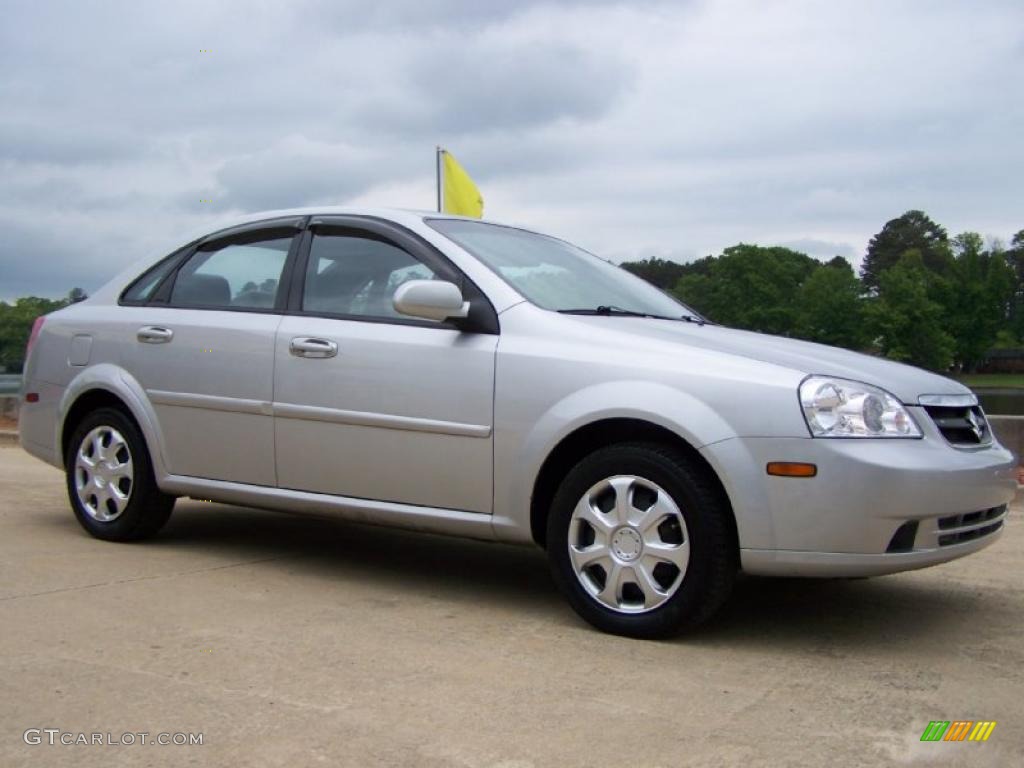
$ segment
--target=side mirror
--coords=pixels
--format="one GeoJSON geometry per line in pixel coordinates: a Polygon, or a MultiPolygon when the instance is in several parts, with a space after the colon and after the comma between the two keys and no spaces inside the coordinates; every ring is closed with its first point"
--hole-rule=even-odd
{"type": "Polygon", "coordinates": [[[466,318],[469,311],[469,302],[464,301],[461,291],[456,285],[450,282],[430,280],[411,280],[402,284],[395,292],[393,299],[393,307],[401,314],[440,322],[450,318],[466,318]]]}

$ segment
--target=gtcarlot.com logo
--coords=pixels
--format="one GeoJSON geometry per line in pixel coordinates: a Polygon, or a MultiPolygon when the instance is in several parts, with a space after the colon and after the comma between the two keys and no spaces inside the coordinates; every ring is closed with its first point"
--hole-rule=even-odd
{"type": "Polygon", "coordinates": [[[118,734],[110,732],[74,732],[53,728],[29,728],[24,731],[23,740],[27,745],[113,746],[158,745],[186,746],[203,745],[204,733],[166,732],[125,732],[118,734]]]}
{"type": "Polygon", "coordinates": [[[931,721],[925,729],[921,737],[920,741],[948,741],[987,741],[991,735],[996,725],[996,721],[931,721]]]}

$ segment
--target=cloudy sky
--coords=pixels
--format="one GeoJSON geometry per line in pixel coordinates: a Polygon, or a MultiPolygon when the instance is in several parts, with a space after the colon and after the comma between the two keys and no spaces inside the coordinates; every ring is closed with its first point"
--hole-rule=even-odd
{"type": "Polygon", "coordinates": [[[616,260],[655,256],[685,261],[741,241],[789,245],[823,258],[840,254],[857,263],[871,234],[910,207],[923,209],[953,233],[969,229],[1006,240],[1024,226],[1024,100],[1024,4],[1018,0],[892,2],[753,0],[600,1],[364,0],[73,2],[0,0],[0,300],[27,294],[60,296],[76,285],[92,291],[128,262],[162,255],[194,235],[250,211],[322,203],[430,208],[434,203],[434,146],[448,146],[476,179],[486,199],[486,217],[550,231],[616,260]]]}

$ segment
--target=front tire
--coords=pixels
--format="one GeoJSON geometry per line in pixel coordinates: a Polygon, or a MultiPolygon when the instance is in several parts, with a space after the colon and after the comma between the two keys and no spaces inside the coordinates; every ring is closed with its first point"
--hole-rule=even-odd
{"type": "Polygon", "coordinates": [[[709,471],[684,453],[670,447],[652,443],[628,443],[602,448],[584,459],[569,472],[556,493],[548,519],[547,550],[554,579],[576,612],[597,628],[615,634],[645,638],[665,636],[699,624],[711,616],[730,594],[737,567],[737,550],[731,522],[731,510],[709,471]]]}
{"type": "Polygon", "coordinates": [[[122,541],[138,540],[154,535],[165,524],[171,513],[176,498],[161,492],[155,482],[150,458],[143,437],[134,422],[118,409],[106,407],[89,413],[76,427],[69,441],[65,458],[66,480],[69,499],[77,520],[92,535],[103,540],[122,541]]]}

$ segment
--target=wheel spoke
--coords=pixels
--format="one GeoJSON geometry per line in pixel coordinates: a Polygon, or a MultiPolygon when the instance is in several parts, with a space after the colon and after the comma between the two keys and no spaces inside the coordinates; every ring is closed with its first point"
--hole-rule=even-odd
{"type": "Polygon", "coordinates": [[[596,543],[584,548],[570,547],[570,553],[574,564],[578,572],[596,563],[605,565],[605,570],[608,571],[608,565],[603,561],[610,560],[609,550],[604,543],[596,543]]]}
{"type": "Polygon", "coordinates": [[[83,475],[84,473],[85,483],[87,483],[91,480],[94,470],[94,466],[83,457],[79,456],[76,461],[75,465],[76,475],[77,477],[79,469],[83,475]]]}
{"type": "Polygon", "coordinates": [[[666,494],[658,490],[651,489],[657,494],[654,503],[647,509],[634,516],[632,524],[641,534],[646,541],[651,530],[666,517],[678,515],[678,510],[666,494]]]}
{"type": "Polygon", "coordinates": [[[658,586],[653,577],[652,571],[647,568],[643,563],[637,563],[632,568],[635,579],[635,582],[644,594],[644,604],[646,608],[651,608],[660,603],[666,598],[666,593],[658,586]]]}
{"type": "Polygon", "coordinates": [[[109,485],[107,488],[107,497],[114,505],[118,516],[124,509],[128,500],[128,494],[122,492],[114,485],[109,485]]]}
{"type": "Polygon", "coordinates": [[[94,462],[99,463],[105,459],[105,450],[103,446],[103,431],[97,431],[94,435],[92,441],[93,453],[93,457],[94,462]]]}
{"type": "Polygon", "coordinates": [[[126,462],[117,464],[111,468],[111,476],[113,480],[124,478],[132,479],[133,475],[133,465],[130,457],[126,462]]]}
{"type": "Polygon", "coordinates": [[[112,438],[110,445],[106,448],[108,465],[112,468],[116,467],[121,463],[118,457],[121,448],[128,448],[123,438],[115,433],[115,437],[112,438]]]}
{"type": "Polygon", "coordinates": [[[110,515],[106,503],[109,498],[109,491],[106,486],[98,487],[93,486],[92,493],[96,499],[96,515],[99,520],[106,520],[110,515]]]}
{"type": "Polygon", "coordinates": [[[670,563],[674,565],[682,571],[685,571],[689,558],[689,545],[686,540],[682,544],[676,545],[661,543],[645,543],[644,548],[645,557],[649,557],[655,561],[661,561],[670,563]]]}
{"type": "Polygon", "coordinates": [[[610,568],[606,572],[606,577],[604,586],[597,596],[600,601],[613,608],[618,608],[621,600],[621,589],[623,581],[623,575],[624,567],[613,560],[610,568]]]}
{"type": "Polygon", "coordinates": [[[631,490],[635,478],[627,477],[616,477],[609,480],[609,484],[615,492],[615,503],[611,513],[619,525],[627,525],[634,510],[632,505],[631,490]]]}
{"type": "Polygon", "coordinates": [[[89,457],[85,452],[85,445],[83,444],[77,455],[77,463],[90,470],[95,466],[96,462],[94,459],[89,457]]]}
{"type": "Polygon", "coordinates": [[[606,537],[615,527],[614,522],[592,505],[589,493],[578,503],[574,511],[573,516],[586,522],[597,532],[601,533],[606,537]]]}

